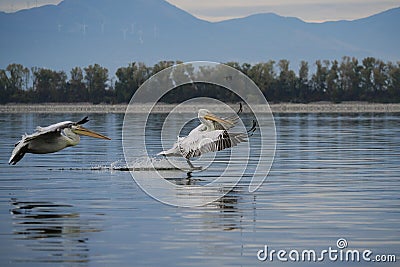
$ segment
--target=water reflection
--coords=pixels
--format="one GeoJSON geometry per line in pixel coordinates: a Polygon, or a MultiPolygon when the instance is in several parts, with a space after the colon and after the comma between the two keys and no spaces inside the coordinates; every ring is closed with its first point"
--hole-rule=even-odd
{"type": "MultiPolygon", "coordinates": [[[[24,201],[19,201],[14,198],[10,200],[12,207],[10,211],[12,215],[14,223],[14,231],[15,239],[20,240],[25,240],[25,246],[30,247],[35,253],[40,254],[26,259],[26,261],[53,262],[64,262],[77,263],[88,262],[89,256],[89,249],[87,243],[89,239],[88,233],[94,232],[98,232],[99,230],[88,225],[81,220],[80,215],[72,205],[55,203],[46,201],[36,201],[32,202],[24,201]]],[[[22,258],[17,261],[24,261],[22,258]]]]}
{"type": "Polygon", "coordinates": [[[213,203],[218,209],[220,213],[219,218],[221,222],[219,226],[223,231],[231,231],[241,229],[240,221],[239,217],[240,219],[241,213],[239,207],[238,202],[240,198],[240,187],[235,187],[218,200],[213,203]]]}
{"type": "MultiPolygon", "coordinates": [[[[161,204],[141,191],[127,171],[112,171],[112,166],[125,164],[121,144],[121,125],[123,117],[113,114],[91,115],[91,127],[111,137],[112,141],[99,144],[96,140],[84,139],[81,145],[53,155],[35,155],[15,166],[8,166],[6,156],[0,170],[0,266],[6,266],[16,262],[24,266],[66,265],[119,266],[252,266],[257,265],[256,253],[265,243],[276,249],[325,249],[329,246],[335,247],[336,240],[341,237],[347,238],[350,248],[370,249],[377,253],[398,253],[400,245],[399,235],[400,207],[399,189],[400,114],[276,114],[278,148],[270,175],[262,187],[253,194],[249,193],[248,186],[257,161],[251,161],[241,181],[232,189],[222,183],[206,193],[226,193],[223,197],[207,205],[195,208],[178,208],[161,204]],[[95,166],[111,166],[106,168],[95,166]]],[[[55,121],[81,118],[79,114],[74,116],[22,114],[0,116],[4,126],[1,130],[0,153],[8,156],[17,133],[22,133],[41,124],[43,119],[55,121]]],[[[218,153],[215,162],[204,172],[193,172],[190,178],[184,172],[166,171],[162,176],[179,185],[203,186],[214,180],[225,166],[229,154],[218,153]]],[[[149,128],[146,144],[150,156],[159,152],[161,143],[157,141],[161,114],[149,128]]],[[[256,134],[250,144],[255,154],[260,149],[256,134]]],[[[134,160],[143,156],[144,147],[138,147],[134,160]]],[[[137,128],[130,137],[133,141],[144,130],[137,128]]],[[[187,197],[187,191],[177,191],[173,197],[187,197]]],[[[295,266],[307,266],[310,264],[297,262],[295,266]]],[[[194,191],[194,198],[201,193],[194,191]]],[[[138,116],[134,120],[140,121],[142,117],[138,116]]],[[[292,263],[282,263],[283,267],[292,263]]]]}

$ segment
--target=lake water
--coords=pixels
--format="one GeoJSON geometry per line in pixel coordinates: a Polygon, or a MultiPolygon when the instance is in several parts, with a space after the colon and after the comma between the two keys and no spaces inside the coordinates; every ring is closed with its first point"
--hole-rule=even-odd
{"type": "MultiPolygon", "coordinates": [[[[134,181],[129,172],[113,171],[106,167],[125,165],[121,139],[123,114],[91,114],[88,128],[109,136],[111,141],[83,137],[79,145],[54,154],[42,155],[26,155],[16,166],[9,166],[7,162],[14,144],[24,132],[31,133],[38,124],[42,126],[64,120],[80,120],[80,114],[0,114],[0,150],[1,154],[0,181],[0,266],[290,266],[310,266],[310,262],[279,261],[276,257],[262,262],[256,256],[267,245],[269,250],[314,250],[318,253],[330,247],[338,249],[336,242],[340,237],[347,240],[347,249],[370,250],[376,255],[397,255],[397,263],[349,262],[324,258],[323,264],[338,266],[358,265],[363,266],[399,266],[400,249],[400,114],[276,114],[275,119],[277,130],[277,150],[270,174],[261,188],[254,193],[248,193],[248,182],[245,178],[223,198],[206,206],[195,208],[180,208],[163,204],[146,195],[134,181]]],[[[179,171],[168,174],[178,183],[205,183],[214,177],[219,164],[225,164],[223,152],[213,167],[206,171],[194,173],[191,179],[179,171]]],[[[156,153],[161,149],[158,142],[148,142],[148,151],[156,153]]],[[[258,139],[256,131],[251,142],[258,139]]],[[[137,135],[142,133],[143,129],[138,129],[137,135]]]]}

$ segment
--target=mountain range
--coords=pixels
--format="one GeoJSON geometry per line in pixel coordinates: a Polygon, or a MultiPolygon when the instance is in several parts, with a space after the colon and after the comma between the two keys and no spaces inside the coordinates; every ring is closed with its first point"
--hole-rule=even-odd
{"type": "Polygon", "coordinates": [[[339,60],[344,56],[356,57],[361,59],[368,56],[395,62],[400,60],[400,35],[397,31],[400,27],[400,6],[366,18],[349,21],[336,21],[320,23],[309,23],[293,17],[285,17],[270,13],[257,14],[242,18],[226,20],[221,22],[210,22],[199,19],[171,4],[163,0],[65,0],[57,5],[50,5],[9,13],[0,12],[0,33],[2,37],[0,44],[0,68],[4,68],[11,63],[19,63],[29,67],[35,66],[67,71],[76,66],[86,66],[96,63],[108,68],[112,74],[118,68],[134,61],[141,61],[147,64],[153,64],[161,60],[180,60],[184,61],[205,60],[220,62],[232,61],[253,63],[262,61],[286,59],[290,61],[292,68],[296,68],[301,60],[305,60],[312,64],[318,59],[339,60]]]}

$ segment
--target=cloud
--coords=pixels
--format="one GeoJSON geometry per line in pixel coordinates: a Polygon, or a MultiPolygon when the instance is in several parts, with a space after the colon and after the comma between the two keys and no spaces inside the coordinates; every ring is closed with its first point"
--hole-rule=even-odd
{"type": "Polygon", "coordinates": [[[384,0],[380,1],[372,0],[283,0],[277,1],[273,0],[230,0],[229,2],[225,0],[204,0],[200,1],[194,0],[169,0],[167,1],[179,7],[200,18],[213,21],[218,21],[230,18],[242,17],[257,13],[263,13],[272,12],[284,16],[288,16],[297,17],[306,21],[316,21],[339,20],[345,19],[350,20],[365,17],[392,8],[400,6],[399,0],[384,0]]]}
{"type": "MultiPolygon", "coordinates": [[[[316,21],[339,20],[345,19],[350,20],[365,17],[392,8],[400,6],[399,0],[383,0],[379,1],[375,0],[282,0],[278,1],[274,0],[186,0],[166,0],[170,3],[200,18],[212,21],[218,21],[233,18],[242,17],[257,13],[263,13],[272,12],[284,16],[288,16],[297,17],[306,21],[316,21]]],[[[49,4],[58,4],[63,0],[0,0],[0,10],[8,12],[12,12],[23,9],[49,4]]]]}
{"type": "Polygon", "coordinates": [[[27,9],[32,8],[37,6],[41,6],[51,4],[57,4],[61,2],[63,0],[0,0],[0,9],[1,11],[10,12],[14,12],[23,9],[27,9]]]}

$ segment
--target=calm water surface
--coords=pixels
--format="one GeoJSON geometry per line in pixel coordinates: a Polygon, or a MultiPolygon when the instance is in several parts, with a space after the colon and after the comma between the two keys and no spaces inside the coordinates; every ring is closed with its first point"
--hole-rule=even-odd
{"type": "MultiPolygon", "coordinates": [[[[28,155],[15,166],[8,166],[7,162],[14,144],[24,132],[31,133],[38,124],[42,126],[64,120],[78,120],[82,116],[74,114],[0,114],[0,156],[0,266],[255,266],[307,266],[311,263],[270,261],[262,262],[257,259],[257,252],[266,245],[271,249],[299,250],[312,249],[320,251],[329,247],[336,248],[337,238],[346,238],[349,249],[372,250],[374,254],[397,254],[397,263],[353,263],[362,266],[372,265],[398,266],[400,249],[400,114],[374,114],[336,115],[320,114],[292,115],[279,114],[275,116],[278,142],[276,156],[268,179],[256,193],[249,193],[246,179],[220,200],[200,208],[176,208],[158,202],[141,191],[128,172],[104,170],[94,172],[91,167],[125,165],[121,141],[123,114],[92,114],[87,127],[111,137],[113,141],[107,141],[83,137],[80,145],[51,155],[28,155]]],[[[216,175],[218,164],[225,164],[223,153],[209,170],[195,174],[191,181],[180,172],[172,173],[178,182],[199,183],[206,182],[216,175]]],[[[150,153],[160,152],[159,142],[147,142],[150,153]]],[[[323,263],[336,266],[349,266],[348,262],[333,262],[326,259],[323,263]]],[[[259,144],[255,133],[253,146],[259,144]]],[[[154,123],[162,121],[160,116],[154,123]]]]}

